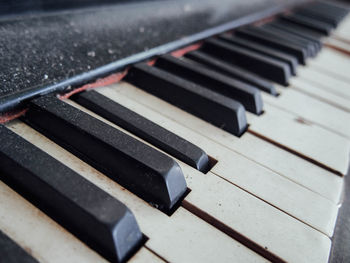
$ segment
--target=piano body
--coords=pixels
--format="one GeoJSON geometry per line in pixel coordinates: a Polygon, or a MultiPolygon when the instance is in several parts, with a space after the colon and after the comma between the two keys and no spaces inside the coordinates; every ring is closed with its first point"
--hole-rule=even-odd
{"type": "Polygon", "coordinates": [[[350,138],[350,2],[290,0],[225,0],[83,1],[2,1],[0,8],[0,262],[295,262],[350,262],[350,181],[348,177],[350,138]]]}

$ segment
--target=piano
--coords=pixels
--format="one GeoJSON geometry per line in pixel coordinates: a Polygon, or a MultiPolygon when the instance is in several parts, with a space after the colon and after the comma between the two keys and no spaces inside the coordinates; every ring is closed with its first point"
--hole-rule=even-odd
{"type": "Polygon", "coordinates": [[[23,1],[0,2],[0,262],[332,262],[350,262],[350,180],[348,176],[350,141],[350,3],[345,1],[267,0],[177,0],[119,1],[115,0],[43,1],[39,0],[23,1]]]}

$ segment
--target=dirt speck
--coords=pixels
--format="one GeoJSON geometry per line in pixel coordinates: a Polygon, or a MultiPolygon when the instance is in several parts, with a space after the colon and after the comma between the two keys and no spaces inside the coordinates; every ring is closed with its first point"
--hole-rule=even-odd
{"type": "Polygon", "coordinates": [[[312,125],[311,122],[308,121],[300,117],[299,117],[295,119],[295,121],[302,124],[311,126],[312,125]]]}

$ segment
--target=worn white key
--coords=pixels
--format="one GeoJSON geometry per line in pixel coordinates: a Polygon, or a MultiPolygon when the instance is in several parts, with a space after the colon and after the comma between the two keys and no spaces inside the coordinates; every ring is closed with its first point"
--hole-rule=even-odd
{"type": "MultiPolygon", "coordinates": [[[[23,123],[15,122],[8,126],[12,130],[80,174],[93,183],[128,206],[135,216],[140,226],[141,231],[149,238],[145,246],[155,252],[163,258],[171,262],[212,262],[216,261],[225,262],[265,262],[263,258],[213,227],[181,207],[170,217],[158,210],[152,207],[139,198],[135,196],[99,172],[49,140],[23,123]]],[[[232,185],[220,179],[213,175],[208,178],[214,178],[213,182],[224,189],[232,188],[232,185]]],[[[200,191],[194,195],[199,195],[202,199],[207,200],[203,196],[205,192],[200,191]]],[[[327,252],[323,251],[320,257],[325,258],[327,252]]],[[[191,173],[188,177],[192,178],[197,175],[191,173]]],[[[228,204],[232,207],[233,197],[228,204]]],[[[323,239],[321,239],[322,245],[327,245],[323,239]]],[[[192,187],[191,181],[188,179],[188,185],[192,187]]],[[[314,236],[317,232],[313,230],[311,235],[314,236]]],[[[228,211],[233,212],[233,207],[228,211]]],[[[320,241],[317,234],[317,242],[320,241]]],[[[199,173],[201,177],[204,174],[199,173]]],[[[208,189],[212,186],[208,185],[208,189]]]]}
{"type": "Polygon", "coordinates": [[[107,261],[88,247],[83,243],[65,230],[39,210],[2,182],[0,180],[0,229],[6,233],[11,238],[35,258],[41,262],[50,262],[54,263],[69,262],[100,262],[102,263],[107,261]]]}
{"type": "Polygon", "coordinates": [[[335,133],[306,121],[299,116],[289,113],[271,105],[265,105],[266,114],[262,116],[258,117],[253,116],[250,114],[251,125],[249,130],[255,134],[275,143],[283,146],[296,153],[309,159],[326,168],[343,175],[347,174],[349,160],[350,144],[348,139],[335,133]]]}
{"type": "Polygon", "coordinates": [[[318,71],[315,69],[311,67],[305,67],[300,69],[298,72],[298,77],[296,78],[299,78],[308,82],[311,84],[315,84],[318,88],[323,89],[342,97],[345,99],[350,99],[350,83],[343,80],[335,77],[331,75],[328,75],[323,72],[318,71]]]}
{"type": "MultiPolygon", "coordinates": [[[[317,56],[312,60],[311,61],[319,63],[323,63],[325,67],[328,67],[330,62],[332,62],[345,67],[350,65],[350,61],[348,60],[348,56],[343,56],[345,55],[341,52],[340,52],[328,47],[324,47],[318,56],[317,56]]],[[[349,72],[349,68],[342,68],[342,72],[347,73],[349,72]]]]}
{"type": "Polygon", "coordinates": [[[148,262],[157,263],[161,263],[166,262],[157,256],[146,248],[144,247],[142,247],[134,256],[127,261],[129,263],[150,263],[148,262]]]}
{"type": "Polygon", "coordinates": [[[258,138],[250,133],[247,133],[234,144],[234,148],[238,151],[243,152],[252,159],[273,170],[278,173],[283,175],[311,190],[327,198],[335,203],[339,203],[343,187],[343,180],[341,176],[336,176],[332,173],[309,162],[295,155],[281,149],[272,144],[258,138]]]}
{"type": "Polygon", "coordinates": [[[339,25],[337,29],[333,32],[333,35],[341,38],[350,41],[350,16],[347,16],[339,25]]]}
{"type": "Polygon", "coordinates": [[[112,89],[105,88],[98,91],[113,100],[131,109],[158,124],[185,138],[203,149],[209,154],[219,161],[212,170],[212,172],[227,180],[254,195],[306,223],[316,228],[329,236],[332,236],[338,209],[337,206],[330,201],[289,180],[270,170],[265,168],[246,158],[232,151],[230,151],[222,146],[201,136],[174,122],[163,117],[159,114],[113,91],[112,89]],[[307,209],[308,213],[304,213],[307,209]]]}
{"type": "Polygon", "coordinates": [[[262,94],[265,104],[270,104],[281,109],[294,114],[301,117],[326,129],[350,139],[350,113],[346,112],[319,100],[306,95],[298,91],[291,88],[283,90],[279,97],[274,97],[267,94],[262,94]]]}
{"type": "MultiPolygon", "coordinates": [[[[341,178],[309,162],[260,139],[247,133],[238,138],[204,121],[173,106],[172,105],[126,83],[122,83],[99,89],[96,91],[105,92],[111,90],[118,93],[119,96],[135,100],[140,104],[144,105],[158,112],[169,119],[173,120],[194,131],[194,132],[212,140],[249,158],[302,185],[318,193],[335,202],[338,202],[342,186],[342,182],[341,178]],[[283,158],[284,162],[276,162],[275,159],[283,158]],[[253,146],[257,143],[259,143],[257,147],[253,146]],[[304,172],[307,168],[307,173],[304,172]]],[[[201,143],[194,140],[193,143],[198,144],[201,143]]],[[[191,139],[197,138],[194,135],[191,139]]]]}
{"type": "Polygon", "coordinates": [[[350,61],[347,56],[340,52],[327,47],[324,47],[317,57],[313,59],[309,60],[310,66],[313,67],[322,72],[328,73],[334,76],[336,76],[343,79],[347,81],[350,81],[350,61]]]}
{"type": "MultiPolygon", "coordinates": [[[[267,250],[275,254],[287,262],[327,262],[331,243],[328,237],[289,216],[288,215],[257,199],[253,199],[251,195],[237,188],[230,187],[226,184],[220,185],[216,177],[210,176],[209,174],[198,176],[196,179],[193,173],[194,169],[184,169],[187,181],[191,185],[192,191],[185,200],[198,208],[198,215],[205,218],[208,214],[210,219],[215,218],[225,225],[230,227],[252,240],[267,250]],[[202,215],[202,210],[207,215],[202,215]],[[202,198],[204,194],[206,198],[202,198]]],[[[196,213],[196,208],[192,210],[196,213]]]]}
{"type": "MultiPolygon", "coordinates": [[[[350,43],[350,37],[349,33],[344,30],[339,31],[335,32],[332,35],[333,37],[338,39],[347,43],[350,43]]],[[[349,30],[350,30],[350,29],[346,29],[349,30]]]]}
{"type": "Polygon", "coordinates": [[[350,54],[350,43],[348,43],[344,41],[340,40],[336,38],[326,38],[324,44],[329,47],[337,50],[346,54],[350,54]]]}
{"type": "Polygon", "coordinates": [[[349,112],[350,112],[350,99],[345,98],[331,92],[327,90],[319,88],[317,84],[308,83],[308,82],[299,78],[294,78],[290,80],[291,87],[290,85],[290,87],[309,96],[310,96],[335,107],[344,111],[349,112]]]}

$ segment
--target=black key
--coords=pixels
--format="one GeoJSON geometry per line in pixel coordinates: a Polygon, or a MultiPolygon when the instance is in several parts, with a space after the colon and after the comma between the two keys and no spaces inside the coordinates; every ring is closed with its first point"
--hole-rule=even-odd
{"type": "Polygon", "coordinates": [[[338,24],[344,17],[344,15],[336,11],[329,8],[330,7],[321,6],[313,7],[312,5],[308,5],[294,11],[298,14],[300,10],[305,11],[303,16],[307,16],[308,15],[304,15],[308,12],[312,14],[318,14],[323,16],[324,17],[330,18],[338,24]]]}
{"type": "Polygon", "coordinates": [[[239,36],[267,46],[281,51],[291,55],[298,59],[298,62],[305,65],[306,61],[307,55],[304,49],[292,43],[290,43],[286,40],[281,39],[273,36],[267,35],[252,28],[243,28],[235,31],[235,34],[239,36]]]}
{"type": "Polygon", "coordinates": [[[230,43],[233,43],[242,47],[255,51],[273,58],[279,60],[288,64],[293,75],[296,75],[296,70],[298,63],[297,59],[294,57],[274,49],[269,48],[267,47],[248,40],[241,38],[229,35],[222,35],[221,34],[220,39],[224,40],[230,43]]]}
{"type": "Polygon", "coordinates": [[[272,27],[277,28],[286,32],[300,36],[313,42],[317,47],[317,51],[320,51],[323,45],[321,40],[322,36],[321,34],[316,33],[313,31],[309,30],[297,25],[294,25],[290,23],[285,23],[281,21],[273,21],[275,22],[268,24],[272,27]]]}
{"type": "Polygon", "coordinates": [[[26,263],[37,263],[39,262],[35,259],[24,250],[11,239],[0,230],[0,262],[5,263],[19,263],[17,262],[26,263]]]}
{"type": "Polygon", "coordinates": [[[331,1],[326,1],[320,0],[322,1],[318,1],[312,2],[305,6],[306,7],[310,7],[319,9],[322,8],[330,11],[331,12],[341,13],[346,14],[348,13],[350,9],[348,4],[334,1],[330,2],[331,1]]]}
{"type": "Polygon", "coordinates": [[[336,19],[331,16],[331,15],[323,13],[318,10],[306,9],[305,8],[303,9],[295,10],[294,13],[300,15],[312,18],[329,24],[332,25],[333,28],[337,27],[338,23],[339,23],[339,19],[336,19]]]}
{"type": "Polygon", "coordinates": [[[274,81],[283,85],[288,85],[288,81],[291,76],[291,72],[288,64],[282,62],[242,47],[233,44],[229,44],[225,42],[214,39],[206,40],[201,49],[201,51],[223,60],[228,63],[242,67],[259,75],[263,77],[274,81]]]}
{"type": "Polygon", "coordinates": [[[226,76],[210,69],[198,63],[189,60],[185,58],[179,59],[169,55],[165,55],[158,58],[155,64],[155,67],[160,68],[187,80],[212,90],[226,96],[241,102],[246,109],[247,110],[258,115],[262,113],[263,109],[263,102],[261,96],[260,91],[254,87],[250,85],[226,76]]]}
{"type": "Polygon", "coordinates": [[[146,201],[154,204],[160,209],[167,212],[173,209],[173,208],[181,198],[187,189],[185,180],[180,167],[173,159],[151,147],[141,142],[82,111],[52,96],[48,96],[33,100],[28,111],[25,116],[25,121],[35,128],[42,132],[62,146],[73,153],[123,186],[146,201]]]}
{"type": "Polygon", "coordinates": [[[345,10],[341,10],[341,12],[340,12],[332,7],[321,5],[316,3],[315,5],[311,4],[305,5],[295,10],[293,10],[293,12],[298,14],[302,14],[306,16],[313,16],[323,18],[327,18],[328,20],[336,23],[335,27],[339,21],[343,18],[345,13],[342,12],[345,10]]]}
{"type": "Polygon", "coordinates": [[[321,33],[327,36],[331,33],[332,29],[333,29],[332,26],[323,22],[315,20],[311,18],[300,15],[294,14],[292,15],[283,15],[280,17],[283,21],[284,20],[297,24],[321,33]]]}
{"type": "Polygon", "coordinates": [[[46,153],[3,126],[0,126],[0,179],[34,204],[92,248],[108,259],[119,262],[128,258],[133,251],[139,247],[143,237],[133,215],[126,206],[93,184],[46,153]]]}
{"type": "Polygon", "coordinates": [[[308,5],[304,7],[306,8],[310,8],[314,9],[321,10],[324,12],[328,12],[330,14],[340,17],[344,17],[348,14],[349,10],[349,7],[347,6],[342,5],[340,2],[336,2],[332,1],[332,3],[328,1],[327,2],[323,1],[316,1],[318,2],[311,3],[308,5]]]}
{"type": "Polygon", "coordinates": [[[246,130],[247,126],[245,111],[244,107],[238,102],[194,83],[190,82],[175,75],[154,67],[149,66],[145,64],[138,64],[131,68],[125,78],[125,80],[146,91],[174,105],[235,135],[240,136],[246,130]]]}
{"type": "Polygon", "coordinates": [[[306,49],[309,57],[314,57],[317,55],[318,49],[314,42],[310,41],[309,40],[299,36],[290,33],[277,28],[275,28],[267,24],[260,27],[260,28],[274,35],[284,39],[287,39],[292,42],[296,44],[298,44],[306,49]]]}
{"type": "Polygon", "coordinates": [[[165,129],[140,115],[97,92],[94,90],[77,94],[72,98],[80,104],[115,124],[130,132],[146,141],[200,171],[207,172],[209,168],[209,159],[207,154],[203,150],[184,139],[165,129]]]}
{"type": "Polygon", "coordinates": [[[272,37],[278,39],[287,41],[287,42],[299,47],[302,48],[307,57],[311,57],[312,55],[308,46],[303,43],[297,39],[296,39],[292,36],[286,34],[288,33],[282,32],[282,33],[274,31],[274,29],[271,29],[261,26],[259,27],[251,27],[251,29],[257,32],[259,32],[267,36],[272,37]]]}
{"type": "Polygon", "coordinates": [[[253,85],[263,91],[275,96],[278,94],[275,87],[271,82],[266,80],[259,76],[252,73],[241,68],[225,62],[221,60],[209,55],[197,50],[198,51],[193,51],[185,54],[185,57],[202,64],[207,66],[212,69],[222,73],[253,85]]]}
{"type": "Polygon", "coordinates": [[[271,30],[264,28],[261,26],[259,27],[247,27],[247,29],[261,34],[270,38],[282,41],[284,41],[290,45],[292,45],[296,48],[299,48],[306,58],[311,57],[311,55],[307,46],[305,46],[305,43],[299,43],[301,42],[297,40],[288,36],[284,33],[281,34],[277,32],[273,32],[273,30],[271,30]]]}
{"type": "Polygon", "coordinates": [[[326,37],[322,34],[311,29],[309,29],[300,25],[295,24],[284,20],[278,19],[270,23],[275,26],[282,27],[281,29],[282,29],[289,32],[290,31],[294,32],[295,33],[299,33],[303,35],[301,36],[308,36],[313,38],[311,39],[316,39],[321,42],[320,46],[322,47],[322,39],[326,37]]]}

